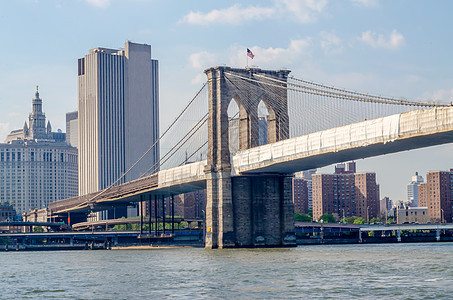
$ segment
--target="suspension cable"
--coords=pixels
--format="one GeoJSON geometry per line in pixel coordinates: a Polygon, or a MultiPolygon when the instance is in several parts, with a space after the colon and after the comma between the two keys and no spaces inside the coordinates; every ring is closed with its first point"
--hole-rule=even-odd
{"type": "Polygon", "coordinates": [[[332,92],[320,89],[305,86],[272,78],[259,74],[253,74],[256,76],[261,77],[284,84],[283,86],[246,77],[229,72],[224,72],[232,76],[240,78],[247,81],[250,81],[275,87],[281,88],[298,92],[307,93],[315,95],[353,101],[368,102],[387,104],[393,104],[410,106],[431,107],[448,107],[452,105],[415,102],[401,99],[384,97],[343,90],[318,84],[318,86],[335,90],[343,93],[332,92]],[[289,87],[285,85],[289,85],[304,89],[304,91],[299,90],[295,88],[289,87]],[[352,94],[353,95],[344,94],[346,93],[352,94]],[[359,97],[364,96],[366,97],[359,97]]]}
{"type": "Polygon", "coordinates": [[[95,199],[105,193],[111,188],[114,186],[130,172],[147,154],[151,151],[176,123],[180,118],[187,110],[204,89],[206,87],[207,83],[206,81],[203,85],[193,98],[189,102],[175,119],[164,132],[153,144],[149,149],[145,151],[143,155],[128,169],[116,180],[106,188],[102,190],[97,194],[91,198],[84,202],[85,203],[90,203],[95,199]]]}

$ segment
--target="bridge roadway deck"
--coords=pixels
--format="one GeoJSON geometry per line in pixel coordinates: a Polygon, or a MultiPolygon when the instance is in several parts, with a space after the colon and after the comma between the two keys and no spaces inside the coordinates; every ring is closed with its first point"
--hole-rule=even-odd
{"type": "MultiPolygon", "coordinates": [[[[413,111],[381,118],[356,123],[289,139],[241,151],[232,157],[232,176],[248,174],[277,173],[290,174],[294,172],[321,167],[340,162],[431,146],[453,142],[453,107],[447,107],[413,111]]],[[[113,187],[99,196],[95,193],[57,201],[50,204],[49,208],[53,213],[74,212],[99,211],[123,202],[135,202],[140,200],[140,195],[150,195],[155,194],[164,195],[177,194],[201,189],[206,187],[206,177],[204,170],[208,161],[201,161],[170,169],[160,171],[156,174],[113,187]]]]}
{"type": "Polygon", "coordinates": [[[402,231],[403,230],[439,230],[437,229],[444,230],[449,230],[453,229],[453,224],[449,223],[447,224],[409,224],[387,225],[371,225],[367,224],[363,225],[360,226],[360,231],[362,232],[377,231],[389,231],[398,230],[402,231]]]}
{"type": "Polygon", "coordinates": [[[0,222],[0,226],[14,226],[18,227],[25,226],[37,226],[54,227],[58,227],[65,226],[67,225],[63,223],[47,222],[32,222],[12,221],[8,221],[10,222],[4,221],[6,222],[0,222]]]}
{"type": "MultiPolygon", "coordinates": [[[[138,218],[130,219],[132,218],[122,218],[120,219],[114,219],[104,220],[89,222],[83,222],[72,225],[72,230],[81,230],[92,227],[102,227],[119,225],[128,224],[140,224],[141,220],[138,218]]],[[[181,218],[177,217],[179,218],[174,218],[174,223],[178,224],[182,222],[203,222],[203,219],[195,219],[181,218]]],[[[143,224],[148,224],[150,220],[147,217],[143,219],[143,224]]],[[[170,218],[166,218],[166,222],[171,225],[172,220],[170,216],[170,218]]],[[[157,222],[163,222],[163,218],[159,217],[157,222]]],[[[155,222],[155,218],[151,218],[151,222],[155,222]]]]}
{"type": "Polygon", "coordinates": [[[137,231],[95,231],[93,232],[52,232],[32,233],[28,232],[18,233],[0,233],[0,238],[4,237],[15,238],[64,238],[77,237],[87,239],[97,238],[112,237],[120,236],[131,237],[136,237],[141,233],[137,231]]]}
{"type": "Polygon", "coordinates": [[[178,194],[206,188],[206,177],[204,171],[207,161],[202,161],[188,164],[167,170],[162,170],[152,175],[112,187],[106,191],[92,193],[85,195],[56,201],[49,204],[49,210],[53,213],[65,213],[69,212],[74,213],[80,212],[97,211],[112,207],[112,203],[119,203],[139,202],[141,195],[145,196],[144,200],[147,200],[146,196],[157,194],[168,196],[172,194],[178,194]]]}
{"type": "Polygon", "coordinates": [[[351,124],[277,142],[245,150],[233,156],[233,174],[260,173],[289,173],[327,166],[336,163],[381,155],[453,142],[453,107],[441,108],[422,109],[361,122],[351,124]]]}

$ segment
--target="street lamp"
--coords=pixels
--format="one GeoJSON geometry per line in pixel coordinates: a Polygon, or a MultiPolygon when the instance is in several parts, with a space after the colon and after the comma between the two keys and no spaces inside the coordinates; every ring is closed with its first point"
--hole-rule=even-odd
{"type": "Polygon", "coordinates": [[[444,211],[441,207],[441,223],[444,223],[445,218],[444,211]]]}
{"type": "Polygon", "coordinates": [[[367,220],[366,220],[369,224],[369,206],[367,206],[367,220]]]}
{"type": "Polygon", "coordinates": [[[320,220],[321,226],[320,230],[321,244],[325,243],[324,242],[324,237],[323,228],[323,224],[324,220],[322,219],[320,220]]]}

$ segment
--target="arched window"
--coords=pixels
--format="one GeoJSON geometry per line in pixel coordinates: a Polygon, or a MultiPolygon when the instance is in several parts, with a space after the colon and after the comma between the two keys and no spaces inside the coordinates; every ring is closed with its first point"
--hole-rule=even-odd
{"type": "Polygon", "coordinates": [[[268,143],[268,126],[269,112],[265,103],[261,100],[259,104],[258,105],[258,126],[259,130],[258,145],[263,145],[268,143]]]}
{"type": "Polygon", "coordinates": [[[239,132],[240,134],[239,127],[239,107],[235,99],[233,98],[230,102],[227,112],[228,112],[228,131],[229,149],[231,154],[234,154],[238,152],[239,148],[239,132]]]}

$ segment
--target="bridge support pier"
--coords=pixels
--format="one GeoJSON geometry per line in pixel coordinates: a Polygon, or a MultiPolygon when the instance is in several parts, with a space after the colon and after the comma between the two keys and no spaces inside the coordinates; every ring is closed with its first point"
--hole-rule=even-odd
{"type": "Polygon", "coordinates": [[[236,246],[243,247],[296,246],[296,242],[294,224],[294,208],[291,195],[292,191],[292,182],[291,177],[280,175],[260,175],[256,176],[243,176],[233,177],[232,181],[234,216],[234,221],[236,237],[236,246]]]}
{"type": "Polygon", "coordinates": [[[251,247],[295,246],[294,223],[294,211],[291,195],[291,178],[284,175],[275,174],[245,175],[231,177],[231,156],[229,148],[229,124],[228,109],[230,101],[236,101],[239,107],[239,149],[245,149],[258,146],[258,106],[262,100],[269,112],[268,129],[268,142],[275,142],[289,138],[289,119],[286,90],[278,87],[268,87],[264,90],[259,83],[244,87],[241,77],[249,78],[259,74],[254,80],[276,84],[272,79],[277,80],[277,85],[286,86],[287,77],[290,71],[286,70],[277,71],[254,69],[237,69],[226,67],[216,67],[205,70],[209,88],[208,99],[209,106],[208,125],[208,142],[207,165],[205,169],[207,181],[206,230],[205,248],[251,247]]]}
{"type": "Polygon", "coordinates": [[[206,234],[205,247],[213,249],[216,248],[222,248],[235,247],[235,238],[233,222],[233,209],[231,189],[231,176],[229,170],[225,172],[211,172],[207,174],[207,196],[208,196],[206,208],[206,234]]]}
{"type": "Polygon", "coordinates": [[[208,190],[206,248],[256,247],[275,247],[296,246],[296,242],[294,226],[294,208],[291,196],[291,190],[292,181],[290,176],[279,175],[239,176],[230,178],[226,173],[213,179],[208,179],[208,190]],[[213,196],[209,202],[209,195],[213,196]]]}

